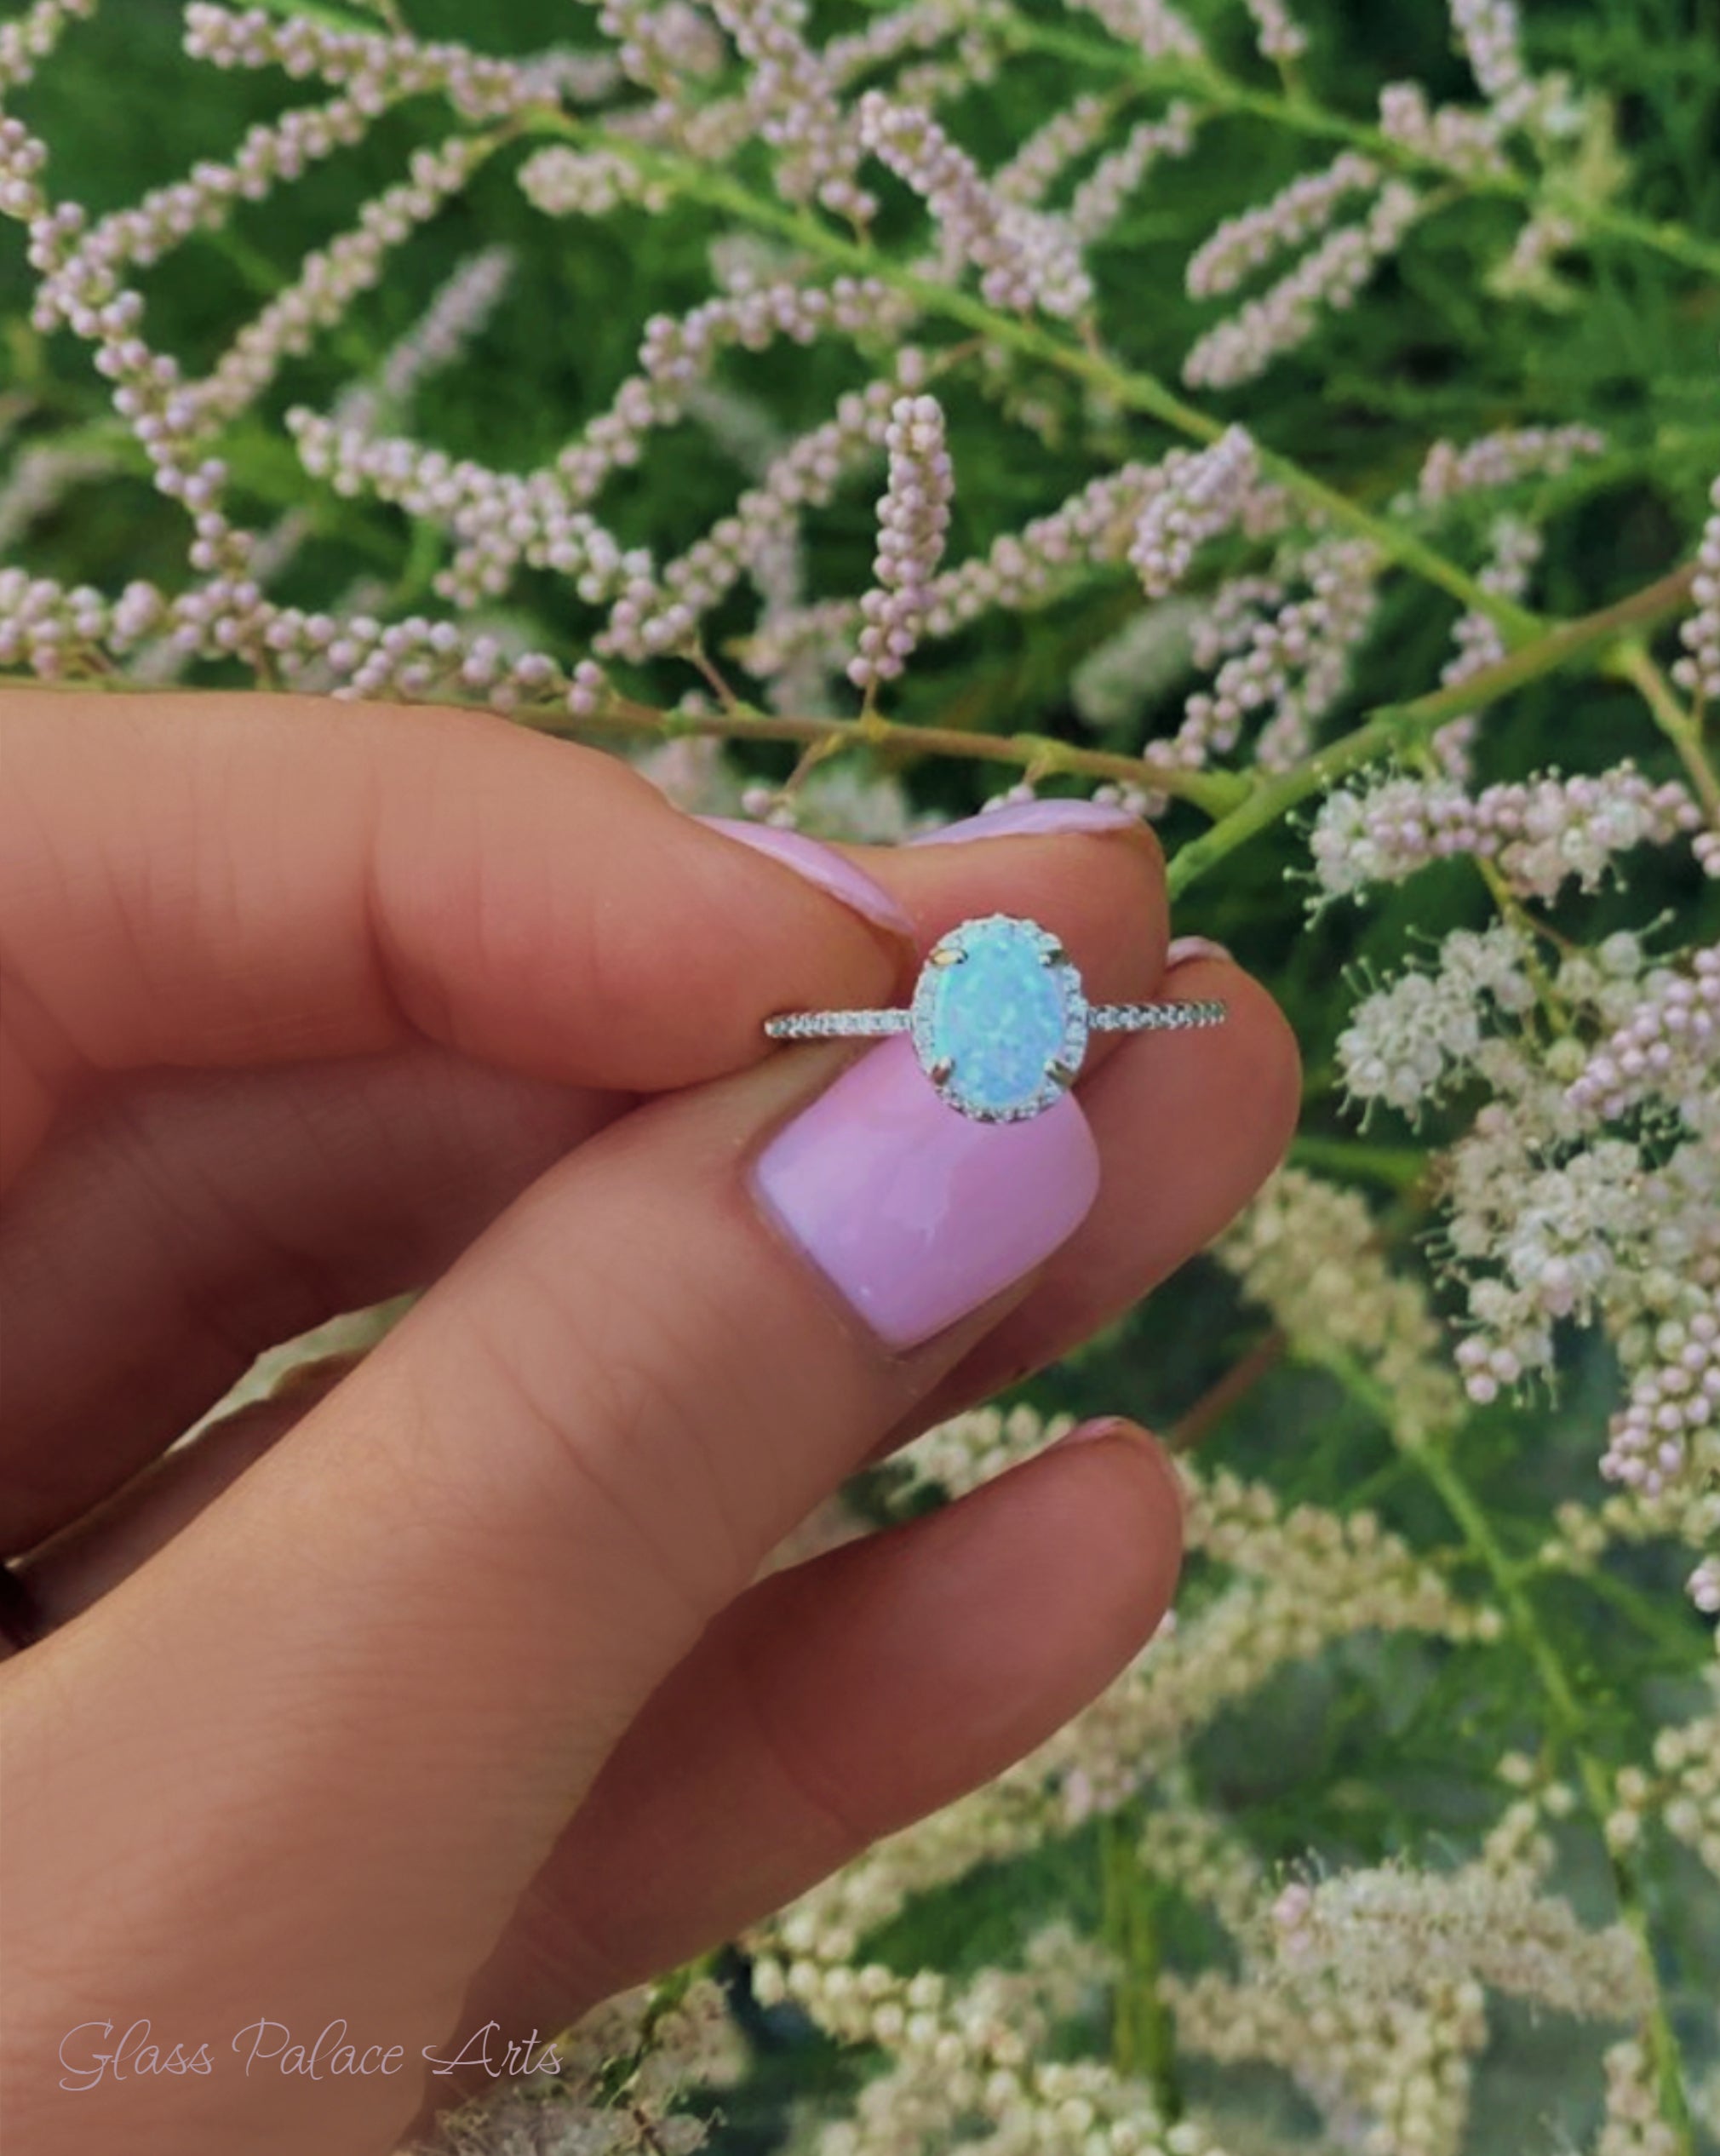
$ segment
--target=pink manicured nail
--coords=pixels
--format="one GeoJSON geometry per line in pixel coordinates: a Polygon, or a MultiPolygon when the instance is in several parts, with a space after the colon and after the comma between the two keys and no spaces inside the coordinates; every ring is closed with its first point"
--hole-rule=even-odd
{"type": "Polygon", "coordinates": [[[1047,800],[1008,805],[920,834],[908,842],[911,846],[966,843],[983,839],[1067,834],[1105,834],[1141,826],[1141,818],[1120,806],[1085,800],[1047,800]]]}
{"type": "Polygon", "coordinates": [[[886,1345],[903,1350],[927,1339],[1022,1277],[1063,1243],[1086,1214],[1098,1190],[1098,1151],[1081,1110],[1071,1095],[1022,1122],[983,1124],[942,1102],[919,1064],[910,1041],[900,1035],[869,1052],[770,1142],[754,1167],[754,1189],[766,1213],[825,1275],[886,1345]]]}
{"type": "Polygon", "coordinates": [[[1230,951],[1216,941],[1200,936],[1186,936],[1172,939],[1167,947],[1166,964],[1167,971],[1184,963],[1201,959],[1233,962],[1230,951]]]}
{"type": "Polygon", "coordinates": [[[829,895],[892,933],[911,936],[914,932],[912,918],[890,892],[836,851],[802,834],[774,826],[707,815],[697,821],[777,860],[829,895]]]}

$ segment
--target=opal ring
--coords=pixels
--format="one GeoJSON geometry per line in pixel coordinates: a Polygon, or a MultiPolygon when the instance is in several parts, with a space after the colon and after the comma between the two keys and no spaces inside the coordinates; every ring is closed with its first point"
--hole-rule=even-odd
{"type": "Polygon", "coordinates": [[[978,1121],[1024,1121],[1050,1107],[1074,1084],[1081,1069],[1092,1031],[1182,1030],[1221,1024],[1228,1013],[1222,1001],[1092,1005],[1085,995],[1079,971],[1055,935],[1032,920],[1000,914],[970,919],[948,932],[927,955],[909,1007],[788,1012],[766,1019],[764,1030],[773,1039],[792,1041],[909,1034],[921,1067],[947,1105],[978,1121]]]}

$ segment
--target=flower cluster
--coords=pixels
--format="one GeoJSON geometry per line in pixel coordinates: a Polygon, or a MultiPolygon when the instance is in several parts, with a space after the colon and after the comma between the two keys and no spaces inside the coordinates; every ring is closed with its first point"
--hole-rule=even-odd
{"type": "Polygon", "coordinates": [[[1604,2055],[1605,2090],[1604,2115],[1593,2156],[1678,2156],[1679,2136],[1662,2113],[1653,2058],[1646,2044],[1634,2039],[1609,2047],[1604,2055]]]}
{"type": "Polygon", "coordinates": [[[1078,97],[1033,134],[992,178],[995,192],[1005,198],[1029,207],[1042,204],[1062,175],[1103,142],[1115,119],[1112,101],[1092,92],[1078,97]]]}
{"type": "Polygon", "coordinates": [[[1060,221],[1034,210],[989,184],[972,161],[924,110],[895,104],[881,91],[870,90],[859,101],[857,121],[861,141],[923,199],[938,232],[943,268],[970,262],[981,270],[981,293],[992,306],[1025,312],[1036,307],[1064,319],[1079,314],[1091,301],[1093,290],[1069,229],[1060,221]]]}
{"type": "Polygon", "coordinates": [[[1258,462],[1255,444],[1245,429],[1234,427],[1207,450],[1192,456],[1173,451],[1164,469],[1164,484],[1148,499],[1136,524],[1128,558],[1150,598],[1164,598],[1186,578],[1197,549],[1237,523],[1257,483],[1258,462]]]}
{"type": "Polygon", "coordinates": [[[69,20],[89,18],[95,11],[96,0],[35,0],[20,20],[0,26],[0,90],[14,89],[29,82],[38,63],[50,54],[69,20]]]}
{"type": "Polygon", "coordinates": [[[1452,1373],[1444,1337],[1421,1283],[1390,1265],[1361,1195],[1293,1167],[1282,1169],[1214,1247],[1214,1254],[1236,1277],[1248,1297],[1265,1306],[1298,1356],[1320,1365],[1349,1358],[1393,1399],[1396,1431],[1402,1442],[1413,1445],[1453,1426],[1462,1418],[1462,1393],[1452,1373]]]}
{"type": "Polygon", "coordinates": [[[766,2004],[791,2001],[822,2030],[846,2042],[875,2044],[885,2055],[886,2067],[863,2090],[851,2116],[825,2127],[812,2144],[819,2156],[897,2156],[903,2149],[949,2147],[983,2123],[988,2147],[1028,2155],[1077,2147],[1086,2156],[1225,2156],[1217,2142],[1194,2120],[1167,2121],[1146,2084],[1094,2061],[1059,2062],[1047,2054],[1052,2028],[1086,2005],[1104,1975],[1102,1958],[1066,1927],[1049,1927],[1029,1940],[1019,1970],[991,1970],[960,1988],[930,1971],[904,1979],[880,1964],[846,1964],[852,1942],[797,1912],[784,1922],[753,1967],[754,1989],[766,2004]]]}
{"type": "Polygon", "coordinates": [[[1511,168],[1500,144],[1501,129],[1496,114],[1453,106],[1431,107],[1419,83],[1406,82],[1389,84],[1381,91],[1379,120],[1381,133],[1419,158],[1471,182],[1508,176],[1511,168]]]}
{"type": "MultiPolygon", "coordinates": [[[[1545,542],[1534,526],[1518,517],[1503,516],[1494,520],[1490,535],[1490,559],[1476,579],[1481,588],[1497,598],[1522,599],[1541,557],[1545,542]]],[[[1456,649],[1440,676],[1444,685],[1453,686],[1502,662],[1507,655],[1504,634],[1494,616],[1475,610],[1460,617],[1453,634],[1456,649]]],[[[1442,766],[1456,776],[1463,776],[1468,766],[1453,760],[1454,737],[1448,734],[1440,748],[1442,766]]],[[[1466,726],[1461,738],[1465,753],[1474,730],[1466,726]]]]}
{"type": "Polygon", "coordinates": [[[1637,1372],[1625,1408],[1614,1418],[1601,1471],[1610,1479],[1636,1485],[1651,1497],[1686,1482],[1712,1487],[1720,1481],[1720,1293],[1689,1290],[1681,1315],[1666,1318],[1655,1329],[1652,1351],[1637,1372]]]}
{"type": "Polygon", "coordinates": [[[1081,0],[1081,6],[1096,18],[1121,43],[1135,50],[1149,60],[1195,60],[1203,57],[1201,40],[1186,20],[1165,0],[1081,0]]]}
{"type": "Polygon", "coordinates": [[[1319,2114],[1356,2132],[1356,2146],[1393,2151],[1393,2156],[1453,2156],[1463,2142],[1473,2081],[1472,2061],[1488,2038],[1484,1994],[1475,1982],[1430,1984],[1419,1998],[1371,1998],[1315,1981],[1294,1989],[1276,1974],[1234,1980],[1211,1970],[1191,1980],[1172,1978],[1164,1986],[1180,2046],[1220,2065],[1272,2064],[1288,2073],[1319,2114]]]}
{"type": "Polygon", "coordinates": [[[640,1987],[606,2002],[539,2053],[557,2097],[552,2114],[525,2089],[487,2102],[476,2099],[440,2117],[433,2142],[419,2144],[419,2156],[503,2156],[511,2150],[565,2152],[566,2156],[686,2156],[710,2144],[707,2122],[685,2103],[730,2086],[739,2078],[748,2058],[743,2038],[720,1987],[707,1977],[681,1987],[640,1987]]]}
{"type": "Polygon", "coordinates": [[[1654,1096],[1669,1104],[1694,1128],[1705,1128],[1715,1121],[1715,1100],[1720,1091],[1720,945],[1693,952],[1688,972],[1662,966],[1645,975],[1642,995],[1625,1020],[1590,1058],[1568,1089],[1569,1104],[1580,1114],[1614,1121],[1654,1096]]]}
{"type": "Polygon", "coordinates": [[[813,52],[801,36],[806,10],[798,0],[714,0],[713,11],[752,70],[748,106],[763,139],[779,151],[778,185],[788,200],[817,199],[827,208],[863,225],[875,211],[875,199],[854,179],[860,150],[854,127],[841,110],[828,58],[813,52]]]}
{"type": "Polygon", "coordinates": [[[1697,609],[1680,630],[1686,653],[1674,666],[1674,677],[1678,685],[1694,697],[1720,703],[1720,478],[1717,478],[1709,495],[1714,511],[1704,528],[1693,593],[1697,609]]]}
{"type": "Polygon", "coordinates": [[[1570,880],[1593,892],[1620,856],[1642,845],[1661,846],[1703,829],[1702,811],[1681,781],[1651,782],[1627,761],[1602,775],[1544,776],[1531,782],[1503,782],[1472,794],[1457,779],[1394,777],[1367,785],[1336,788],[1323,801],[1316,821],[1311,848],[1318,887],[1325,897],[1357,895],[1372,884],[1400,882],[1434,860],[1465,854],[1494,863],[1511,889],[1526,897],[1551,897],[1570,880]]]}
{"type": "Polygon", "coordinates": [[[1231,389],[1264,373],[1278,358],[1307,342],[1315,335],[1323,312],[1344,310],[1354,305],[1379,265],[1393,254],[1423,209],[1422,198],[1412,186],[1399,179],[1385,184],[1364,221],[1333,230],[1285,277],[1234,316],[1207,331],[1192,349],[1183,367],[1184,380],[1193,388],[1231,389]]]}
{"type": "Polygon", "coordinates": [[[660,213],[668,205],[669,192],[633,158],[609,148],[579,150],[558,143],[536,152],[520,168],[519,184],[531,204],[548,216],[603,218],[623,203],[636,203],[649,212],[660,213]]]}
{"type": "Polygon", "coordinates": [[[1255,759],[1263,771],[1287,770],[1313,748],[1316,728],[1339,699],[1348,684],[1352,660],[1373,625],[1379,601],[1380,563],[1377,550],[1367,539],[1322,539],[1284,548],[1270,578],[1246,577],[1226,582],[1195,630],[1191,650],[1197,668],[1214,670],[1210,685],[1187,697],[1180,725],[1168,748],[1171,760],[1195,767],[1235,750],[1247,721],[1258,714],[1264,720],[1255,741],[1255,759]]]}
{"type": "Polygon", "coordinates": [[[1538,95],[1522,53],[1521,23],[1516,0],[1450,0],[1455,34],[1483,96],[1505,127],[1527,118],[1538,95]]]}
{"type": "Polygon", "coordinates": [[[1065,214],[1067,224],[1080,246],[1090,247],[1109,232],[1152,168],[1161,161],[1186,157],[1194,146],[1198,123],[1195,107],[1179,100],[1172,105],[1162,119],[1138,122],[1120,146],[1103,156],[1074,192],[1065,214]]]}
{"type": "Polygon", "coordinates": [[[514,272],[515,258],[507,248],[491,247],[476,253],[457,268],[437,294],[420,321],[390,351],[378,376],[377,393],[385,404],[398,407],[409,402],[424,381],[457,361],[490,319],[504,295],[514,272]]]}
{"type": "Polygon", "coordinates": [[[887,490],[879,503],[880,532],[874,568],[878,585],[863,598],[859,651],[848,669],[850,679],[867,691],[900,675],[918,640],[929,609],[931,582],[943,552],[953,488],[952,467],[944,442],[943,414],[935,398],[924,393],[894,404],[885,438],[889,461],[887,490]]]}
{"type": "Polygon", "coordinates": [[[1374,191],[1382,178],[1378,164],[1360,152],[1346,150],[1328,167],[1299,176],[1267,202],[1219,225],[1190,261],[1185,274],[1186,289],[1193,298],[1213,298],[1230,293],[1279,255],[1309,243],[1328,229],[1346,195],[1374,191]]]}
{"type": "Polygon", "coordinates": [[[1254,21],[1258,45],[1263,55],[1283,66],[1296,61],[1308,50],[1307,32],[1283,4],[1283,0],[1247,0],[1248,10],[1254,21]]]}
{"type": "Polygon", "coordinates": [[[185,9],[186,52],[190,56],[222,69],[279,67],[294,80],[312,77],[353,91],[363,106],[434,92],[444,95],[462,118],[470,121],[499,120],[542,104],[554,105],[570,77],[564,56],[550,54],[528,63],[483,54],[455,42],[420,40],[403,32],[334,28],[310,16],[278,16],[260,7],[240,10],[194,0],[185,9]]]}
{"type": "Polygon", "coordinates": [[[1481,1055],[1490,1014],[1522,1015],[1534,1007],[1535,992],[1529,969],[1532,953],[1520,932],[1503,922],[1484,933],[1459,931],[1446,938],[1435,971],[1408,970],[1358,1003],[1338,1044],[1338,1058],[1346,1088],[1357,1102],[1379,1102],[1414,1115],[1455,1079],[1465,1076],[1481,1055]]]}
{"type": "Polygon", "coordinates": [[[1654,1738],[1651,1772],[1631,1766],[1622,1770],[1614,1782],[1615,1807],[1606,1821],[1607,1839],[1615,1853],[1636,1847],[1649,1819],[1659,1817],[1668,1832],[1691,1849],[1708,1871],[1720,1878],[1720,1713],[1711,1713],[1662,1729],[1654,1738]]]}
{"type": "MultiPolygon", "coordinates": [[[[832,419],[794,441],[769,463],[760,482],[683,555],[665,566],[654,581],[642,568],[605,633],[605,648],[627,657],[640,657],[654,648],[668,648],[691,634],[695,626],[750,571],[763,588],[777,562],[789,553],[800,516],[808,508],[826,504],[851,473],[872,462],[885,444],[901,389],[922,376],[917,353],[909,347],[897,355],[896,379],[878,381],[840,399],[832,419]]],[[[767,609],[748,660],[760,674],[787,674],[794,662],[827,646],[833,654],[845,640],[851,611],[846,605],[823,616],[824,632],[795,641],[803,620],[796,583],[784,605],[767,609]],[[769,656],[773,638],[783,639],[780,666],[769,656]]]]}
{"type": "Polygon", "coordinates": [[[1584,423],[1557,427],[1524,427],[1499,430],[1460,444],[1442,439],[1426,454],[1417,485],[1419,499],[1428,507],[1441,507],[1466,495],[1505,490],[1532,477],[1557,478],[1583,458],[1601,456],[1608,447],[1606,436],[1584,423]]]}
{"type": "Polygon", "coordinates": [[[366,204],[358,227],[307,258],[299,281],[278,295],[239,334],[206,381],[189,389],[198,427],[210,427],[254,404],[289,358],[307,350],[316,333],[341,318],[357,295],[377,284],[389,254],[463,189],[490,147],[484,137],[453,136],[438,148],[414,152],[407,181],[366,204]]]}
{"type": "Polygon", "coordinates": [[[1481,1861],[1449,1875],[1419,1874],[1397,1867],[1352,1871],[1311,1886],[1294,1884],[1281,1894],[1272,1910],[1279,1963],[1300,1975],[1322,1973],[1343,1989],[1360,1993],[1390,1991],[1412,1967],[1430,1987],[1472,1981],[1589,2021],[1626,2021],[1645,2012],[1650,1994],[1640,1942],[1622,1923],[1594,1931],[1581,1925],[1568,1901],[1548,1892],[1531,1865],[1481,1861]]]}

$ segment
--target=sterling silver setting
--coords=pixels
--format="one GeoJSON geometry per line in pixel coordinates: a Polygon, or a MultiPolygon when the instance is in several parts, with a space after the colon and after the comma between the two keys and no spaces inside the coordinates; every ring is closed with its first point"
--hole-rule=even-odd
{"type": "Polygon", "coordinates": [[[1220,1000],[1093,1005],[1086,1001],[1079,971],[1055,936],[1035,921],[1002,914],[964,920],[943,936],[926,956],[909,1006],[784,1012],[765,1020],[764,1031],[773,1040],[792,1041],[910,1035],[920,1064],[945,1104],[973,1120],[991,1123],[1025,1120],[1050,1108],[1076,1081],[1093,1032],[1180,1031],[1222,1024],[1229,1012],[1220,1000]],[[952,1010],[951,975],[976,959],[981,961],[970,978],[985,995],[998,981],[1035,1035],[1030,1051],[1013,1057],[1007,1028],[986,1044],[984,1002],[952,1010]],[[951,1033],[972,1044],[978,1028],[980,1040],[965,1052],[952,1049],[951,1033]],[[1011,1067],[999,1074],[1000,1054],[1011,1067]]]}

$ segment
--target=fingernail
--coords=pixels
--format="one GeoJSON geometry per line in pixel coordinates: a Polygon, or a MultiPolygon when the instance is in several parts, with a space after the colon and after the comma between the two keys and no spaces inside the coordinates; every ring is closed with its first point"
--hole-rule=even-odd
{"type": "Polygon", "coordinates": [[[1100,1441],[1124,1434],[1138,1436],[1142,1434],[1138,1426],[1116,1415],[1107,1415],[1079,1422],[1056,1441],[1056,1446],[1069,1447],[1100,1441]]]}
{"type": "Polygon", "coordinates": [[[892,933],[910,936],[914,932],[913,919],[891,893],[835,850],[802,834],[774,826],[714,816],[702,816],[695,820],[778,861],[820,889],[892,933]]]}
{"type": "Polygon", "coordinates": [[[1007,805],[920,834],[907,842],[910,846],[966,843],[989,838],[1083,833],[1098,834],[1141,827],[1141,818],[1120,806],[1085,800],[1050,800],[1007,805]]]}
{"type": "Polygon", "coordinates": [[[1234,963],[1231,955],[1224,946],[1209,938],[1197,935],[1178,938],[1171,940],[1167,951],[1166,967],[1168,971],[1184,963],[1203,959],[1234,963]]]}
{"type": "Polygon", "coordinates": [[[1016,1123],[981,1123],[944,1104],[921,1069],[910,1040],[900,1035],[869,1052],[769,1143],[754,1167],[754,1190],[765,1212],[888,1347],[904,1350],[933,1335],[1023,1276],[1064,1241],[1087,1213],[1099,1186],[1098,1150],[1080,1104],[1069,1094],[1040,1114],[1016,1123]]]}
{"type": "Polygon", "coordinates": [[[1174,1461],[1158,1440],[1138,1423],[1119,1415],[1108,1415],[1081,1421],[1048,1448],[1053,1450],[1123,1436],[1133,1442],[1151,1462],[1179,1519],[1186,1525],[1187,1503],[1182,1477],[1174,1461]]]}

